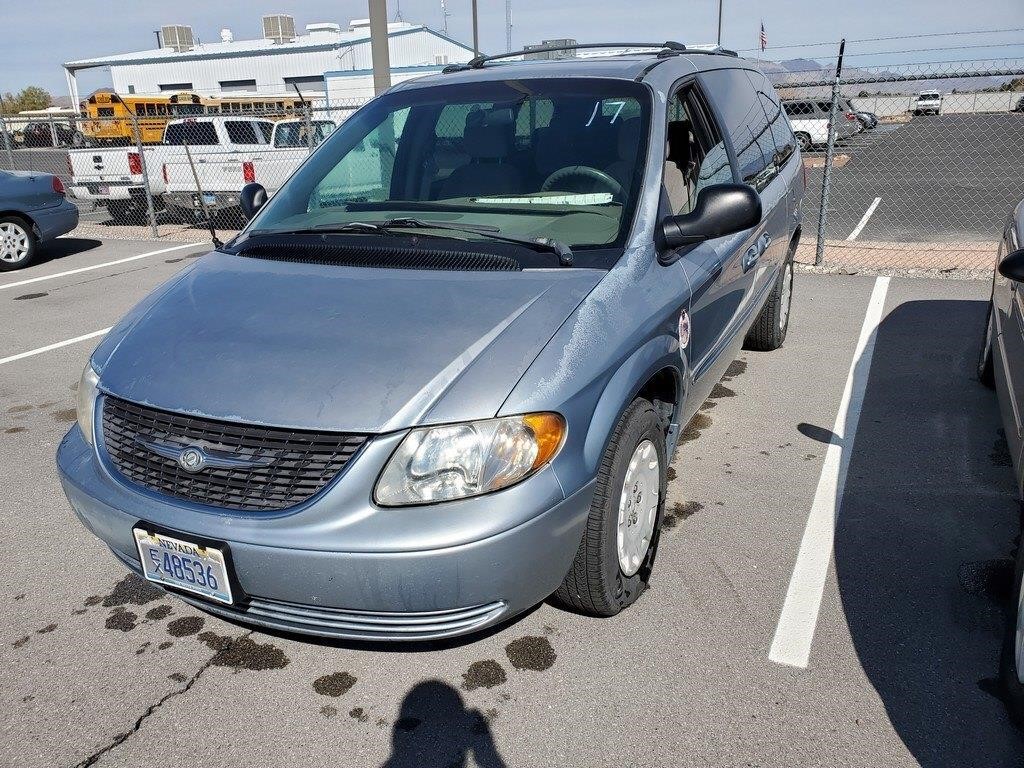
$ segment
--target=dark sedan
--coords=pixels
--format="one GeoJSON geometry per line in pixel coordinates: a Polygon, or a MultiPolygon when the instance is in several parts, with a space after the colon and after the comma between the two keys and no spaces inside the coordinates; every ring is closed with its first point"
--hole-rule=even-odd
{"type": "MultiPolygon", "coordinates": [[[[996,390],[1005,434],[1016,475],[1018,496],[1024,501],[1024,457],[1021,452],[1024,445],[1024,293],[1024,202],[1018,205],[1003,233],[999,248],[985,333],[978,365],[978,376],[985,385],[996,390]]],[[[1024,546],[1018,544],[1013,583],[1007,617],[1000,669],[1000,678],[1006,703],[1016,721],[1024,727],[1024,583],[1024,546]]]]}
{"type": "Polygon", "coordinates": [[[76,228],[79,216],[77,207],[65,199],[64,186],[58,177],[48,174],[25,172],[0,171],[0,271],[8,271],[24,267],[33,261],[40,243],[53,239],[76,228]]]}

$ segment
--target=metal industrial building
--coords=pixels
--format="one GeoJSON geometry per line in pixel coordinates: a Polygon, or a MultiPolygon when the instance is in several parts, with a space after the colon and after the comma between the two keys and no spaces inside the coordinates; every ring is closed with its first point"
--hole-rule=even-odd
{"type": "MultiPolygon", "coordinates": [[[[263,16],[263,38],[235,41],[229,29],[222,30],[220,42],[205,43],[195,39],[189,26],[166,26],[161,33],[162,48],[75,61],[64,64],[69,91],[74,104],[80,103],[76,73],[86,69],[109,68],[113,89],[120,94],[149,94],[184,91],[212,94],[231,92],[274,94],[294,93],[296,85],[311,100],[325,99],[334,103],[373,96],[369,20],[353,20],[346,29],[335,23],[324,22],[308,24],[304,35],[296,35],[293,17],[285,15],[263,16]]],[[[446,64],[469,61],[473,49],[423,25],[397,22],[387,24],[393,83],[440,69],[446,64]]]]}

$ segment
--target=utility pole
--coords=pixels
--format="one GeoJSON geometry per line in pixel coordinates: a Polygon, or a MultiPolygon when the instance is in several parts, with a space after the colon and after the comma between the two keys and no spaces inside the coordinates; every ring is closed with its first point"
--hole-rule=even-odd
{"type": "Polygon", "coordinates": [[[369,10],[371,42],[371,56],[373,68],[373,79],[375,96],[381,94],[391,86],[389,53],[387,10],[386,0],[368,0],[369,10]]]}
{"type": "Polygon", "coordinates": [[[723,6],[724,0],[719,0],[718,7],[719,5],[718,22],[717,44],[720,48],[722,41],[722,28],[723,10],[723,6]]]}
{"type": "Polygon", "coordinates": [[[478,32],[478,15],[477,0],[472,0],[472,31],[474,56],[478,56],[480,54],[478,32]]]}
{"type": "Polygon", "coordinates": [[[506,14],[506,52],[512,52],[512,9],[511,0],[506,0],[505,6],[506,14]]]}
{"type": "Polygon", "coordinates": [[[448,19],[451,15],[447,9],[447,0],[441,0],[442,20],[442,31],[445,36],[448,36],[448,19]]]}

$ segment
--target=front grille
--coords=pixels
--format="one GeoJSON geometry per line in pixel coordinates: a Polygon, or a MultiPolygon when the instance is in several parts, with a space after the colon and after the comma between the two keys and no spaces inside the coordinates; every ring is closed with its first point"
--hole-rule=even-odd
{"type": "Polygon", "coordinates": [[[206,505],[239,510],[279,510],[294,506],[313,496],[335,477],[369,437],[361,434],[302,431],[238,424],[158,410],[108,396],[103,401],[103,437],[106,451],[117,470],[129,480],[154,491],[206,505]],[[208,466],[197,472],[190,472],[180,467],[177,461],[155,452],[144,444],[177,447],[197,446],[209,452],[258,463],[258,466],[225,468],[208,466]]]}

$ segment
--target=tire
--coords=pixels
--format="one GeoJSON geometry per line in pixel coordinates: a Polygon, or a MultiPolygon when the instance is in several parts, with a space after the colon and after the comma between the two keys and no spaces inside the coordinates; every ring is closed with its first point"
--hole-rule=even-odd
{"type": "Polygon", "coordinates": [[[1007,607],[999,674],[1001,693],[1011,718],[1019,727],[1024,728],[1024,647],[1018,654],[1018,644],[1024,645],[1024,579],[1024,547],[1019,540],[1013,584],[1007,607]]]}
{"type": "Polygon", "coordinates": [[[762,309],[747,333],[743,345],[745,349],[757,351],[773,351],[782,347],[787,335],[792,295],[793,273],[793,259],[795,252],[795,241],[790,247],[786,260],[779,271],[774,285],[762,309]]]}
{"type": "Polygon", "coordinates": [[[811,150],[812,146],[811,138],[809,134],[804,132],[796,132],[795,136],[798,142],[801,152],[807,152],[811,150]]]}
{"type": "Polygon", "coordinates": [[[649,400],[637,399],[631,403],[618,422],[602,458],[597,479],[597,485],[583,537],[571,568],[553,597],[554,601],[569,610],[600,617],[614,616],[634,602],[647,587],[657,549],[664,510],[667,475],[667,459],[662,419],[649,400]],[[651,525],[645,550],[619,546],[619,521],[623,513],[624,531],[641,532],[651,525]],[[631,499],[625,493],[627,476],[633,476],[631,499]],[[658,484],[656,500],[651,504],[650,484],[658,484]],[[639,500],[639,510],[629,503],[639,500]],[[628,567],[623,567],[623,558],[628,559],[628,567]],[[650,466],[656,457],[657,467],[650,466]]]}
{"type": "Polygon", "coordinates": [[[137,224],[140,218],[140,213],[132,201],[126,200],[110,200],[105,203],[109,216],[113,219],[115,224],[137,224]]]}
{"type": "Polygon", "coordinates": [[[30,224],[20,217],[10,215],[0,216],[0,271],[10,271],[28,266],[35,258],[39,246],[30,224]]]}
{"type": "Polygon", "coordinates": [[[990,389],[995,389],[993,352],[994,308],[991,299],[988,305],[987,319],[977,366],[976,374],[979,381],[986,387],[990,389]]]}

